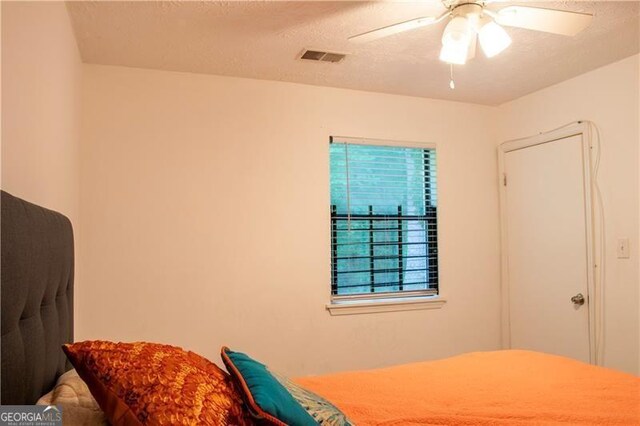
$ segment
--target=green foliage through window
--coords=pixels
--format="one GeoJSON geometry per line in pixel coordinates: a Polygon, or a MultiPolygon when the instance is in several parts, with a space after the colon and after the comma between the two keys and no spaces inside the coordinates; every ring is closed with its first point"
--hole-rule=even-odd
{"type": "Polygon", "coordinates": [[[330,145],[330,164],[332,256],[332,294],[341,295],[428,290],[437,291],[438,285],[437,250],[437,219],[436,152],[432,149],[380,146],[341,143],[337,141],[330,145]]]}

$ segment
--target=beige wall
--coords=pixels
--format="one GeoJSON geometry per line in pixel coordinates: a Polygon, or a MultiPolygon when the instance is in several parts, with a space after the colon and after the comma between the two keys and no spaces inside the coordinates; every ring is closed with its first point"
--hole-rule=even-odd
{"type": "Polygon", "coordinates": [[[82,242],[85,288],[78,292],[77,337],[161,341],[184,346],[217,360],[220,346],[224,344],[249,352],[289,375],[380,366],[499,347],[499,253],[495,139],[495,108],[432,100],[274,82],[103,66],[85,65],[84,72],[82,171],[82,242]],[[440,206],[440,254],[441,290],[449,301],[443,309],[333,317],[326,311],[330,281],[328,141],[331,135],[434,142],[438,143],[440,206]]]}
{"type": "Polygon", "coordinates": [[[601,127],[603,141],[602,185],[607,219],[607,316],[606,365],[637,373],[640,329],[638,255],[624,261],[615,258],[615,240],[629,236],[634,251],[638,246],[639,149],[638,55],[496,108],[440,101],[264,81],[99,66],[81,65],[66,10],[61,2],[33,3],[2,2],[2,189],[67,214],[74,221],[83,268],[81,285],[76,288],[76,335],[78,339],[153,340],[185,346],[215,359],[220,345],[227,344],[249,352],[292,375],[377,366],[441,357],[465,351],[498,349],[500,343],[499,306],[498,222],[495,142],[544,131],[575,119],[591,119],[601,127]],[[435,141],[439,152],[441,290],[449,302],[440,310],[330,317],[323,307],[328,300],[329,262],[328,203],[328,135],[435,141]]]}
{"type": "MultiPolygon", "coordinates": [[[[73,224],[76,249],[75,276],[75,288],[80,288],[80,274],[81,254],[78,248],[80,232],[79,226],[80,192],[79,161],[82,63],[64,2],[19,2],[1,1],[1,83],[2,87],[1,104],[1,179],[2,189],[24,199],[65,214],[73,224]]],[[[76,302],[74,309],[79,309],[76,302]]]]}
{"type": "Polygon", "coordinates": [[[14,2],[2,1],[2,13],[2,188],[24,199],[64,213],[71,219],[77,233],[79,208],[79,179],[80,101],[82,65],[64,2],[14,2]]]}
{"type": "Polygon", "coordinates": [[[639,181],[638,163],[640,139],[639,130],[639,98],[640,88],[638,75],[639,55],[631,57],[503,105],[499,109],[500,141],[531,135],[554,128],[575,120],[590,120],[596,123],[601,133],[602,153],[599,180],[605,208],[606,246],[605,318],[605,365],[635,373],[639,372],[639,290],[640,284],[638,255],[639,181]],[[619,238],[629,238],[632,254],[630,259],[618,259],[616,255],[616,243],[619,238]]]}

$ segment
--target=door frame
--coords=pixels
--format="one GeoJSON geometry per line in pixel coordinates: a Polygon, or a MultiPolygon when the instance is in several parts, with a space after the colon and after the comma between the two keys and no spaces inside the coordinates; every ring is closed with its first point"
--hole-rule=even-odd
{"type": "Polygon", "coordinates": [[[596,294],[595,251],[593,211],[593,188],[591,158],[592,143],[589,124],[585,122],[576,122],[561,128],[529,137],[503,142],[498,148],[498,162],[500,225],[501,234],[500,238],[501,248],[501,334],[502,348],[507,349],[511,348],[510,335],[509,286],[508,254],[507,247],[508,247],[505,174],[505,153],[542,144],[549,143],[574,136],[581,136],[583,163],[583,178],[585,193],[585,213],[587,256],[587,289],[589,334],[589,359],[591,364],[596,364],[596,294]]]}

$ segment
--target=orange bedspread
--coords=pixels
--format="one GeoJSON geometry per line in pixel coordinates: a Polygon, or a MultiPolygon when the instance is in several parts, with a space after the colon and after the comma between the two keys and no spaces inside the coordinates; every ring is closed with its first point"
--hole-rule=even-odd
{"type": "Polygon", "coordinates": [[[375,370],[350,372],[295,379],[298,383],[330,400],[346,413],[356,425],[411,425],[436,424],[440,425],[539,424],[610,424],[631,425],[640,424],[640,378],[620,372],[590,365],[567,358],[527,351],[510,350],[506,351],[472,353],[436,361],[416,363],[375,370]]]}

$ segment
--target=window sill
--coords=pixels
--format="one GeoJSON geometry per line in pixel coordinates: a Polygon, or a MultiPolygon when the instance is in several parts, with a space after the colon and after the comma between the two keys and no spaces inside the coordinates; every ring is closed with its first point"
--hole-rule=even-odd
{"type": "Polygon", "coordinates": [[[341,301],[327,304],[326,308],[332,316],[388,312],[416,310],[431,309],[441,309],[447,300],[439,296],[416,296],[418,297],[396,298],[373,300],[341,301]]]}

